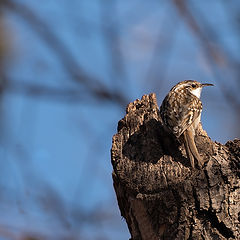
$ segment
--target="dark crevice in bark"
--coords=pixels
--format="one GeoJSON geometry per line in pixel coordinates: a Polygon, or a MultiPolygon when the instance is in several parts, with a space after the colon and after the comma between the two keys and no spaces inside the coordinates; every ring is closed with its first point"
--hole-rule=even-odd
{"type": "Polygon", "coordinates": [[[212,209],[212,201],[210,191],[211,185],[210,187],[210,182],[207,170],[204,170],[204,173],[207,180],[207,187],[209,199],[210,209],[212,209]]]}
{"type": "Polygon", "coordinates": [[[193,195],[195,202],[195,207],[198,213],[199,211],[200,213],[200,202],[197,196],[196,189],[192,186],[193,195]]]}
{"type": "Polygon", "coordinates": [[[211,224],[212,227],[217,229],[221,235],[227,239],[231,238],[235,239],[235,237],[231,229],[227,228],[225,224],[223,222],[219,222],[217,217],[215,213],[213,211],[211,206],[210,204],[210,208],[207,210],[201,209],[200,206],[200,202],[197,196],[197,194],[195,189],[193,186],[193,195],[195,202],[195,207],[198,213],[198,218],[202,220],[203,221],[209,220],[211,224]]]}
{"type": "MultiPolygon", "coordinates": [[[[230,206],[231,204],[229,199],[230,191],[232,191],[234,190],[230,188],[228,189],[227,190],[228,194],[227,201],[228,205],[227,203],[227,209],[228,215],[231,219],[232,217],[230,211],[230,206]]],[[[229,184],[229,181],[227,176],[225,176],[222,170],[221,164],[220,166],[220,170],[221,176],[225,184],[229,184]]],[[[238,189],[237,187],[236,189],[238,189]]]]}
{"type": "Polygon", "coordinates": [[[181,206],[181,200],[179,195],[177,191],[173,189],[172,193],[176,201],[177,205],[177,212],[175,222],[178,226],[179,223],[180,216],[181,206]]]}
{"type": "Polygon", "coordinates": [[[193,229],[193,225],[190,226],[190,231],[189,238],[186,240],[192,240],[192,235],[193,229]]]}
{"type": "Polygon", "coordinates": [[[227,239],[231,238],[235,239],[235,237],[232,231],[227,227],[226,226],[223,222],[219,222],[217,217],[215,213],[214,213],[209,209],[208,211],[204,210],[201,211],[204,216],[206,216],[206,218],[210,220],[212,227],[216,228],[222,236],[226,238],[227,239]]]}
{"type": "MultiPolygon", "coordinates": [[[[191,240],[194,238],[192,237],[193,231],[193,225],[194,219],[193,218],[193,214],[192,212],[192,216],[190,224],[190,231],[189,229],[190,233],[189,231],[189,236],[187,240],[191,240]]],[[[195,197],[194,196],[194,198],[195,198],[195,197]]]]}

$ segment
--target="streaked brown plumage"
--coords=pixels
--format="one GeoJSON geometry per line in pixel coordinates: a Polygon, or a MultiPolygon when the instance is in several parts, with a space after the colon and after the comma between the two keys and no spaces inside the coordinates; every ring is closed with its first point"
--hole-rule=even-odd
{"type": "Polygon", "coordinates": [[[202,104],[200,98],[202,87],[207,86],[212,86],[212,84],[202,84],[196,81],[192,80],[186,80],[179,83],[173,87],[165,98],[160,108],[160,112],[163,122],[167,129],[171,132],[178,138],[183,135],[184,143],[186,151],[191,163],[192,167],[194,167],[194,158],[198,160],[198,165],[201,167],[203,163],[201,158],[199,154],[194,141],[195,131],[200,121],[202,108],[202,104]]]}

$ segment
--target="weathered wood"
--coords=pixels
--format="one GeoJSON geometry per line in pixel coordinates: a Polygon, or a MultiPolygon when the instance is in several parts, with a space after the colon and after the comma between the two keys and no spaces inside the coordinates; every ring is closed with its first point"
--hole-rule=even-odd
{"type": "Polygon", "coordinates": [[[205,162],[203,169],[192,169],[188,160],[183,146],[176,139],[165,132],[162,126],[155,94],[143,95],[142,100],[137,100],[127,106],[125,117],[118,124],[118,133],[113,138],[111,154],[113,169],[113,182],[121,214],[126,220],[132,240],[185,239],[240,239],[240,185],[239,181],[240,175],[240,140],[230,141],[225,145],[212,141],[199,123],[198,133],[195,139],[198,150],[205,162]]]}

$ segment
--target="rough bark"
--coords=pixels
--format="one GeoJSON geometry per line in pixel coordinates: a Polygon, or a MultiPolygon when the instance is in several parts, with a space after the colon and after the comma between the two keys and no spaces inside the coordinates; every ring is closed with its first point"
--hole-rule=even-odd
{"type": "Polygon", "coordinates": [[[203,169],[192,169],[182,144],[172,136],[165,132],[162,125],[155,94],[143,95],[142,100],[137,100],[127,106],[125,117],[118,124],[118,133],[113,138],[111,154],[113,169],[113,182],[121,214],[126,220],[132,240],[187,239],[240,239],[240,185],[239,181],[240,175],[240,140],[229,141],[224,145],[211,140],[200,124],[195,139],[198,150],[205,162],[203,169]]]}

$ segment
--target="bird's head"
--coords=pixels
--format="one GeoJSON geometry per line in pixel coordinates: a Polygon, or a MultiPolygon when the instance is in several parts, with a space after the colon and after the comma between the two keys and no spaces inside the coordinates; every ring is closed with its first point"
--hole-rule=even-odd
{"type": "Polygon", "coordinates": [[[203,87],[208,86],[213,86],[213,84],[207,83],[201,83],[197,81],[193,80],[186,80],[181,82],[180,82],[171,89],[174,91],[179,91],[181,92],[183,90],[188,91],[197,97],[200,98],[201,92],[203,87]]]}

